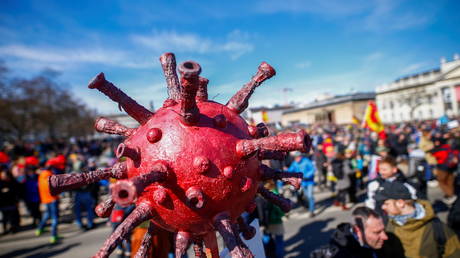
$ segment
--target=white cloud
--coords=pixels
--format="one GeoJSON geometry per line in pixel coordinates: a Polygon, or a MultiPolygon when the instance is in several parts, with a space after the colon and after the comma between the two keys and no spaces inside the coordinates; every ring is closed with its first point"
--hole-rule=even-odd
{"type": "Polygon", "coordinates": [[[173,31],[163,31],[161,32],[154,32],[153,35],[132,35],[132,40],[137,43],[150,48],[158,52],[163,52],[167,51],[174,52],[187,52],[203,54],[214,53],[228,53],[232,59],[237,59],[242,55],[251,52],[254,48],[252,44],[235,38],[241,38],[243,34],[241,32],[233,31],[228,35],[228,39],[220,42],[198,36],[200,35],[189,33],[183,33],[183,34],[173,31]]]}
{"type": "Polygon", "coordinates": [[[99,48],[87,48],[89,49],[80,48],[74,49],[58,47],[36,47],[15,44],[9,45],[0,46],[0,56],[11,57],[21,60],[26,61],[21,63],[29,63],[30,66],[56,67],[60,70],[66,67],[81,63],[94,63],[120,67],[137,68],[142,68],[153,67],[153,62],[134,61],[127,53],[122,51],[99,48]]]}
{"type": "Polygon", "coordinates": [[[403,75],[406,74],[413,73],[420,70],[420,69],[425,68],[430,64],[427,62],[418,62],[420,63],[415,63],[407,66],[400,70],[403,75]]]}
{"type": "Polygon", "coordinates": [[[399,0],[351,0],[347,1],[337,0],[330,0],[326,1],[322,0],[286,0],[282,1],[276,0],[264,0],[256,3],[253,11],[257,13],[267,14],[278,13],[290,13],[295,14],[306,13],[320,16],[324,18],[341,19],[347,18],[344,24],[353,27],[379,32],[386,31],[395,31],[408,29],[421,26],[430,23],[440,4],[435,2],[423,3],[416,5],[399,0]]]}
{"type": "Polygon", "coordinates": [[[432,18],[430,14],[426,12],[422,13],[412,8],[408,11],[404,10],[401,10],[400,1],[378,0],[373,7],[371,12],[364,20],[364,27],[369,30],[376,31],[392,31],[403,30],[424,25],[430,22],[432,18]]]}

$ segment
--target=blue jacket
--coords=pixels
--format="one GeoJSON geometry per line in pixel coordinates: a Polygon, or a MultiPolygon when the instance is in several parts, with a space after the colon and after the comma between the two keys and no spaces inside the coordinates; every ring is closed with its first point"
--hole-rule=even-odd
{"type": "Polygon", "coordinates": [[[315,168],[311,160],[303,156],[300,162],[293,161],[288,169],[288,172],[299,172],[303,173],[302,187],[303,186],[310,185],[314,184],[314,178],[315,168]]]}

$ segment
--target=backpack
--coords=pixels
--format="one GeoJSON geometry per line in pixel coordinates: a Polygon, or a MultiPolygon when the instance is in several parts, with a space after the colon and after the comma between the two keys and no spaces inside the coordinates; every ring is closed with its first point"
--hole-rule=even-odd
{"type": "Polygon", "coordinates": [[[433,229],[434,233],[434,237],[437,244],[438,256],[438,257],[442,258],[444,254],[445,250],[445,245],[447,241],[443,227],[443,225],[439,218],[437,217],[435,217],[432,221],[433,229]]]}
{"type": "Polygon", "coordinates": [[[332,167],[332,171],[334,176],[338,179],[343,179],[344,175],[344,173],[343,160],[339,159],[334,159],[331,163],[332,167]]]}
{"type": "Polygon", "coordinates": [[[460,238],[460,198],[457,198],[457,199],[453,204],[450,209],[448,214],[447,221],[448,226],[455,231],[455,232],[460,238]]]}

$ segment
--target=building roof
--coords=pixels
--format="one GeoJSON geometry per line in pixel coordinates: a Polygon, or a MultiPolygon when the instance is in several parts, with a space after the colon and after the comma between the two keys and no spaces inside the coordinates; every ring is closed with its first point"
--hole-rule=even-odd
{"type": "Polygon", "coordinates": [[[371,100],[375,99],[375,93],[371,92],[364,92],[360,93],[356,93],[344,95],[339,95],[332,97],[332,98],[320,101],[317,101],[310,103],[306,106],[300,108],[296,108],[291,110],[285,111],[283,114],[291,113],[322,107],[339,104],[354,101],[360,101],[371,100]]]}
{"type": "Polygon", "coordinates": [[[430,74],[431,73],[436,74],[440,74],[441,71],[440,68],[434,68],[436,69],[432,69],[428,70],[418,73],[401,77],[395,80],[395,82],[397,82],[410,79],[411,78],[416,78],[420,76],[426,76],[430,74]]]}
{"type": "Polygon", "coordinates": [[[259,112],[263,110],[267,111],[271,111],[284,110],[291,109],[295,107],[292,105],[284,105],[282,106],[278,106],[270,107],[272,108],[262,106],[262,107],[249,108],[249,111],[252,113],[259,112]]]}

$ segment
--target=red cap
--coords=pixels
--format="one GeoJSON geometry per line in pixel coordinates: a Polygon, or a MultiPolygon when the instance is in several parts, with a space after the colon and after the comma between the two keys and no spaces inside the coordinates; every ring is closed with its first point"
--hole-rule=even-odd
{"type": "Polygon", "coordinates": [[[37,157],[33,156],[29,156],[25,158],[25,165],[28,166],[39,166],[39,161],[37,157]]]}
{"type": "Polygon", "coordinates": [[[64,155],[59,155],[55,157],[50,159],[46,162],[46,166],[49,166],[54,167],[61,170],[65,169],[66,160],[65,159],[64,155]]]}
{"type": "Polygon", "coordinates": [[[5,163],[9,162],[10,159],[8,155],[4,152],[0,152],[0,163],[5,163]]]}

